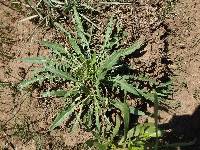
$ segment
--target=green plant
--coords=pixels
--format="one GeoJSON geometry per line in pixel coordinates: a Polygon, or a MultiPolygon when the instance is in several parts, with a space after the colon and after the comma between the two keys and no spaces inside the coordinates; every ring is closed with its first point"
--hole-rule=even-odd
{"type": "MultiPolygon", "coordinates": [[[[118,136],[117,134],[114,140],[112,136],[108,138],[102,138],[96,137],[87,141],[86,143],[88,147],[94,147],[100,150],[140,150],[157,148],[155,143],[157,142],[149,140],[154,139],[161,138],[162,134],[161,130],[156,129],[156,127],[154,123],[145,123],[143,124],[138,124],[134,127],[132,129],[128,130],[126,137],[125,137],[123,133],[118,133],[118,136]]],[[[119,124],[117,125],[116,123],[116,126],[119,126],[119,124]]]]}
{"type": "MultiPolygon", "coordinates": [[[[33,79],[22,81],[18,86],[20,90],[36,83],[47,83],[57,85],[57,89],[46,89],[46,91],[41,94],[44,97],[62,97],[65,101],[66,106],[56,117],[50,128],[52,130],[61,125],[66,119],[70,119],[72,123],[72,129],[76,128],[79,125],[92,132],[97,139],[99,143],[104,142],[106,138],[111,143],[120,137],[123,137],[121,143],[127,145],[127,139],[130,143],[131,146],[132,137],[138,136],[143,140],[149,139],[152,135],[150,134],[146,135],[146,124],[144,129],[143,125],[137,125],[134,129],[136,133],[129,129],[130,118],[130,114],[138,115],[144,113],[127,104],[127,95],[131,95],[138,98],[142,99],[146,102],[154,103],[154,92],[151,90],[147,90],[140,88],[139,83],[133,82],[136,80],[147,82],[151,82],[152,86],[156,84],[156,82],[142,76],[140,77],[133,76],[129,74],[119,73],[123,71],[122,59],[140,49],[144,42],[142,41],[136,41],[134,44],[127,48],[115,50],[113,48],[119,47],[120,38],[113,34],[113,28],[116,20],[112,16],[110,19],[106,29],[103,44],[97,49],[93,49],[91,45],[92,39],[91,35],[85,32],[81,20],[75,6],[73,7],[74,17],[77,34],[75,38],[58,23],[53,24],[65,34],[71,46],[70,49],[59,44],[45,41],[41,44],[50,49],[50,56],[48,57],[23,58],[21,61],[30,63],[41,64],[42,68],[33,70],[33,79]],[[140,129],[144,132],[137,133],[140,129]],[[140,137],[140,133],[144,134],[140,137]]],[[[167,86],[162,84],[156,91],[159,100],[167,95],[162,88],[167,86]]],[[[128,67],[126,71],[128,73],[128,67]]]]}
{"type": "MultiPolygon", "coordinates": [[[[26,3],[30,9],[29,13],[27,18],[26,18],[21,21],[27,20],[34,19],[38,21],[41,23],[52,26],[54,22],[60,21],[64,19],[65,20],[69,17],[68,14],[73,10],[71,9],[75,6],[81,11],[88,9],[90,10],[94,10],[93,8],[88,5],[88,1],[87,0],[83,1],[79,0],[42,0],[38,1],[26,0],[26,3]]],[[[82,16],[91,22],[86,16],[82,14],[82,16]]]]}
{"type": "MultiPolygon", "coordinates": [[[[120,119],[116,117],[115,127],[113,130],[113,134],[109,137],[106,140],[105,138],[101,139],[98,136],[93,139],[88,140],[86,143],[89,147],[95,147],[101,150],[111,150],[109,149],[116,150],[136,150],[153,149],[157,150],[158,148],[158,140],[162,135],[162,131],[158,129],[158,106],[157,95],[155,92],[154,99],[155,97],[154,108],[154,113],[155,123],[147,123],[137,124],[133,127],[125,132],[124,133],[120,132],[120,119]],[[149,141],[153,139],[155,140],[153,141],[149,141]]],[[[127,116],[128,118],[129,114],[126,114],[127,116]]]]}

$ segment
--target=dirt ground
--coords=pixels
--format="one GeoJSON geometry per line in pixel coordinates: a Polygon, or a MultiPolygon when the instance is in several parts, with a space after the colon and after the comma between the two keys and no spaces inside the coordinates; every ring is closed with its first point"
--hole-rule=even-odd
{"type": "MultiPolygon", "coordinates": [[[[160,12],[164,10],[157,10],[157,6],[151,5],[146,5],[146,1],[141,1],[140,5],[136,3],[139,7],[120,6],[124,8],[115,6],[109,9],[106,15],[117,9],[119,14],[124,14],[118,16],[123,24],[126,24],[126,31],[132,33],[127,36],[127,44],[133,40],[145,35],[149,42],[145,49],[145,54],[140,57],[130,61],[134,69],[140,69],[141,72],[145,71],[150,76],[163,80],[172,74],[173,85],[174,85],[173,99],[181,103],[181,107],[177,108],[174,104],[174,109],[172,113],[161,112],[161,125],[173,131],[166,135],[167,142],[171,144],[175,142],[184,142],[185,145],[192,143],[194,146],[178,148],[176,149],[195,150],[200,149],[200,110],[199,106],[200,100],[200,58],[199,54],[200,48],[200,0],[180,0],[165,17],[165,21],[160,21],[157,17],[156,11],[160,12]],[[148,19],[142,18],[143,12],[150,17],[148,19]],[[134,18],[128,12],[138,12],[134,18]]],[[[57,38],[58,35],[51,29],[41,28],[29,21],[23,22],[18,22],[25,17],[11,7],[5,6],[8,2],[0,2],[0,80],[1,84],[0,91],[0,149],[81,149],[80,143],[82,143],[89,138],[92,134],[78,130],[70,134],[67,129],[62,127],[54,132],[48,132],[48,128],[56,114],[62,106],[62,102],[56,99],[50,101],[47,99],[42,99],[35,93],[24,92],[20,95],[13,86],[29,76],[29,72],[33,66],[26,64],[17,62],[15,58],[21,58],[40,55],[46,53],[46,49],[40,47],[39,42],[45,39],[51,40],[57,38]]],[[[104,6],[102,9],[108,10],[104,6]]],[[[102,15],[98,18],[106,17],[102,15]]],[[[98,25],[103,27],[103,23],[98,25]]]]}
{"type": "Polygon", "coordinates": [[[24,18],[20,13],[0,3],[0,47],[1,51],[0,58],[0,79],[1,83],[0,98],[0,149],[33,149],[31,150],[40,149],[70,149],[79,143],[81,143],[91,135],[88,133],[77,130],[70,134],[64,129],[54,132],[49,133],[48,129],[52,122],[53,118],[63,104],[58,100],[51,101],[44,99],[40,99],[37,94],[33,93],[31,94],[26,92],[19,94],[14,86],[14,84],[18,83],[29,76],[28,72],[32,69],[32,65],[21,63],[15,59],[45,54],[47,51],[39,46],[39,42],[45,39],[51,40],[57,36],[51,30],[47,31],[48,30],[40,28],[28,21],[20,23],[19,21],[24,18]]]}
{"type": "Polygon", "coordinates": [[[171,34],[169,37],[169,54],[173,64],[170,66],[173,72],[174,76],[174,93],[173,98],[181,102],[181,105],[171,117],[169,117],[170,128],[174,129],[176,136],[177,141],[184,141],[183,139],[185,138],[192,143],[196,143],[196,146],[182,148],[188,150],[188,149],[195,150],[200,149],[200,113],[200,109],[199,105],[200,99],[200,54],[199,56],[200,48],[200,1],[196,0],[180,0],[173,12],[174,13],[174,17],[167,20],[171,30],[171,34]]]}

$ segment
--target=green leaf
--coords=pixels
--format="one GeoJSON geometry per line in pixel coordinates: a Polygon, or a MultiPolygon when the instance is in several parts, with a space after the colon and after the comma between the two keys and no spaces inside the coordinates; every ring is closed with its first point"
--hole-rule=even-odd
{"type": "Polygon", "coordinates": [[[100,108],[97,98],[96,100],[96,96],[94,99],[95,109],[95,123],[98,131],[100,134],[100,123],[99,116],[100,118],[99,114],[100,112],[100,108]]]}
{"type": "Polygon", "coordinates": [[[66,97],[64,98],[75,95],[79,92],[78,91],[74,90],[64,91],[66,90],[59,90],[55,91],[53,90],[51,91],[43,92],[42,95],[42,97],[66,97]]]}
{"type": "Polygon", "coordinates": [[[55,22],[54,25],[58,28],[64,33],[65,33],[68,38],[69,41],[72,47],[77,54],[78,55],[82,58],[81,59],[82,62],[86,60],[85,59],[83,53],[82,53],[80,48],[77,43],[76,39],[73,38],[70,33],[63,28],[63,26],[62,26],[58,23],[55,22]]]}
{"type": "Polygon", "coordinates": [[[76,79],[67,74],[65,73],[67,72],[64,72],[55,68],[52,66],[46,66],[46,70],[49,71],[54,74],[57,75],[57,76],[67,80],[74,81],[76,81],[76,79]]]}
{"type": "Polygon", "coordinates": [[[18,60],[28,63],[42,64],[43,64],[48,62],[49,60],[47,58],[43,57],[34,57],[30,58],[22,58],[18,60]]]}
{"type": "Polygon", "coordinates": [[[116,124],[113,130],[111,139],[112,139],[116,136],[119,131],[120,125],[120,118],[118,114],[116,117],[116,123],[115,121],[116,124]]]}
{"type": "Polygon", "coordinates": [[[120,51],[116,51],[112,53],[106,60],[102,66],[101,70],[102,68],[102,70],[105,69],[106,71],[111,70],[114,65],[116,64],[120,57],[122,52],[120,51]]]}
{"type": "Polygon", "coordinates": [[[138,109],[131,106],[129,106],[130,112],[131,114],[141,116],[145,115],[146,114],[142,111],[138,110],[138,109]]]}
{"type": "Polygon", "coordinates": [[[149,92],[143,91],[145,90],[137,89],[136,89],[139,94],[147,100],[152,101],[150,102],[154,102],[154,94],[149,92]]]}
{"type": "Polygon", "coordinates": [[[83,104],[81,104],[78,106],[79,108],[78,107],[79,111],[77,114],[75,111],[76,117],[75,119],[77,120],[73,123],[72,132],[74,131],[77,131],[78,126],[81,121],[81,116],[83,113],[83,109],[82,111],[83,107],[83,104]]]}
{"type": "MultiPolygon", "coordinates": [[[[141,137],[145,137],[147,139],[154,137],[156,137],[156,128],[154,123],[146,123],[142,124],[138,124],[134,129],[134,133],[133,136],[138,137],[138,136],[141,137]]],[[[161,130],[158,130],[158,136],[159,138],[162,134],[161,130]]]]}
{"type": "Polygon", "coordinates": [[[136,41],[134,44],[127,48],[118,50],[119,51],[121,51],[121,55],[122,57],[127,56],[131,54],[137,50],[141,48],[144,43],[144,41],[136,41]]]}
{"type": "Polygon", "coordinates": [[[121,111],[123,119],[124,119],[124,135],[125,139],[126,139],[129,127],[130,116],[130,112],[129,107],[127,103],[124,103],[117,101],[112,104],[121,111]]]}
{"type": "Polygon", "coordinates": [[[42,44],[42,45],[47,47],[51,49],[53,53],[57,54],[57,55],[61,56],[61,54],[65,54],[66,53],[65,49],[62,45],[55,43],[53,43],[48,41],[44,41],[40,43],[42,44]]]}
{"type": "Polygon", "coordinates": [[[89,47],[89,44],[87,38],[86,40],[84,29],[82,23],[81,18],[80,18],[78,13],[76,7],[73,7],[74,13],[74,17],[76,26],[76,30],[81,41],[81,44],[84,48],[85,46],[89,47]]]}
{"type": "Polygon", "coordinates": [[[142,46],[143,42],[140,41],[136,41],[133,45],[128,48],[124,49],[120,49],[120,50],[114,52],[108,57],[107,58],[103,63],[98,70],[98,76],[99,80],[102,80],[105,76],[107,72],[107,71],[111,70],[114,65],[116,65],[120,57],[123,57],[129,55],[134,52],[142,46]]]}
{"type": "Polygon", "coordinates": [[[99,142],[95,143],[96,148],[99,150],[107,150],[109,145],[108,143],[97,143],[99,142]]]}
{"type": "Polygon", "coordinates": [[[160,86],[159,84],[157,88],[163,87],[161,88],[166,87],[167,87],[172,85],[172,81],[170,81],[172,80],[168,81],[164,83],[161,83],[160,86]]]}
{"type": "Polygon", "coordinates": [[[67,118],[72,114],[76,106],[74,103],[72,104],[71,105],[71,106],[64,110],[59,113],[50,127],[50,129],[51,131],[62,124],[65,120],[67,118]]]}
{"type": "Polygon", "coordinates": [[[43,77],[45,76],[38,76],[36,77],[35,77],[29,80],[25,80],[21,82],[18,86],[19,90],[21,90],[36,82],[41,82],[48,78],[48,76],[43,77]]]}
{"type": "Polygon", "coordinates": [[[148,100],[152,102],[154,102],[154,94],[146,91],[144,91],[133,86],[127,83],[127,81],[123,79],[117,78],[116,77],[113,81],[119,85],[121,89],[125,91],[126,92],[132,93],[133,94],[137,96],[143,97],[147,100],[148,100]]]}
{"type": "Polygon", "coordinates": [[[71,35],[68,35],[68,38],[70,43],[72,47],[76,53],[76,54],[80,56],[82,58],[80,58],[82,62],[86,60],[85,59],[84,57],[85,57],[81,51],[81,50],[77,43],[76,39],[72,38],[71,35]]]}
{"type": "Polygon", "coordinates": [[[83,123],[87,125],[88,128],[91,128],[93,125],[94,111],[94,106],[93,102],[90,106],[90,110],[85,113],[83,119],[83,123]]]}
{"type": "Polygon", "coordinates": [[[134,86],[131,85],[127,83],[127,81],[123,79],[116,78],[115,80],[114,78],[114,82],[118,84],[116,85],[119,85],[122,91],[123,89],[126,93],[127,92],[131,93],[137,96],[141,96],[140,95],[134,86]]]}
{"type": "Polygon", "coordinates": [[[104,39],[103,49],[108,48],[110,48],[110,41],[109,43],[110,40],[113,28],[113,17],[112,15],[110,19],[109,20],[109,24],[108,22],[107,26],[104,39]]]}

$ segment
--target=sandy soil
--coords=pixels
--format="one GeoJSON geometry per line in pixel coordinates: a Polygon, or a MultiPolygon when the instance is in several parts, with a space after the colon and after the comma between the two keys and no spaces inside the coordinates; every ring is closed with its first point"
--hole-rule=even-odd
{"type": "MultiPolygon", "coordinates": [[[[177,108],[174,105],[175,111],[170,113],[161,112],[161,123],[167,126],[172,132],[166,135],[168,143],[181,142],[193,142],[194,147],[184,147],[181,149],[187,149],[196,150],[200,149],[200,114],[199,110],[200,96],[200,58],[199,54],[200,48],[200,0],[181,0],[177,3],[175,8],[166,15],[166,21],[161,21],[157,18],[159,13],[163,12],[160,8],[162,1],[154,6],[147,0],[140,3],[135,3],[134,7],[126,6],[113,6],[105,13],[99,16],[99,20],[115,10],[122,15],[117,16],[125,26],[127,32],[129,33],[125,45],[140,36],[145,36],[149,41],[144,51],[145,52],[141,57],[129,60],[133,69],[137,69],[142,72],[144,71],[149,75],[158,79],[163,80],[169,77],[173,74],[174,91],[173,98],[181,103],[181,107],[177,108]],[[137,13],[133,19],[132,13],[137,13]],[[150,17],[140,17],[144,15],[150,17]]],[[[39,99],[37,93],[28,94],[27,92],[19,94],[12,85],[10,87],[6,86],[0,89],[0,149],[12,148],[23,149],[82,149],[73,146],[83,142],[90,137],[89,133],[79,130],[69,134],[67,129],[63,128],[51,133],[48,132],[48,128],[59,109],[62,108],[62,104],[59,100],[39,99]]],[[[40,47],[38,43],[44,39],[57,39],[57,35],[55,31],[43,29],[28,21],[21,23],[17,22],[25,17],[16,11],[0,3],[0,81],[7,83],[18,83],[29,76],[28,72],[32,69],[31,65],[20,63],[14,59],[18,58],[41,55],[46,53],[45,49],[40,47]]],[[[103,11],[107,10],[107,6],[100,6],[103,11]]],[[[104,26],[107,20],[105,20],[98,26],[104,26]]]]}
{"type": "Polygon", "coordinates": [[[40,28],[30,22],[31,21],[18,22],[25,17],[20,14],[20,13],[0,3],[0,42],[1,55],[0,58],[0,81],[10,86],[1,87],[0,94],[0,112],[1,110],[0,119],[0,149],[29,149],[35,150],[36,149],[69,149],[79,143],[81,143],[91,135],[78,130],[69,134],[67,130],[63,129],[60,131],[49,133],[48,129],[51,124],[53,119],[59,110],[63,106],[61,100],[39,99],[37,93],[27,93],[26,91],[19,93],[14,86],[14,84],[18,83],[24,79],[29,77],[28,71],[32,69],[32,65],[18,62],[16,59],[46,54],[47,50],[39,46],[39,42],[45,39],[51,40],[52,39],[58,38],[53,30],[48,30],[44,28],[40,28]]]}
{"type": "Polygon", "coordinates": [[[200,1],[196,0],[181,0],[176,6],[171,18],[167,19],[167,21],[171,30],[171,34],[169,37],[169,56],[173,62],[173,63],[170,67],[174,75],[173,79],[174,83],[174,91],[173,98],[181,102],[181,107],[177,108],[175,113],[170,116],[166,116],[169,123],[170,127],[176,135],[172,141],[175,139],[177,139],[174,141],[181,142],[185,141],[195,143],[195,146],[189,147],[184,147],[181,149],[190,150],[196,150],[200,149],[200,113],[200,106],[199,108],[200,100],[200,54],[199,56],[200,48],[200,1]]]}

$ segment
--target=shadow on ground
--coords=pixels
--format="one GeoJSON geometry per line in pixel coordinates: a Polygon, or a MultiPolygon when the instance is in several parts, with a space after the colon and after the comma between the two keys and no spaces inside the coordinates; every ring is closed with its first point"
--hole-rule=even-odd
{"type": "Polygon", "coordinates": [[[200,150],[200,106],[198,106],[192,115],[189,115],[175,116],[168,122],[170,123],[163,124],[159,127],[162,129],[170,131],[164,134],[164,141],[166,141],[168,146],[167,149],[172,150],[172,149],[177,150],[200,150]]]}

